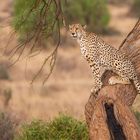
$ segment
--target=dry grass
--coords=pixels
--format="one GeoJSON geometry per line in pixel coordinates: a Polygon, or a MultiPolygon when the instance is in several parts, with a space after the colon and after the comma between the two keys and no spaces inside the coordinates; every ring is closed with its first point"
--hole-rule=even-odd
{"type": "MultiPolygon", "coordinates": [[[[20,61],[15,65],[10,68],[9,70],[11,81],[1,81],[1,83],[11,88],[12,92],[12,98],[9,104],[9,110],[11,110],[24,119],[30,119],[34,118],[49,119],[55,116],[60,112],[66,112],[78,118],[84,119],[84,107],[86,102],[87,102],[92,84],[92,78],[90,70],[86,62],[81,56],[79,49],[75,43],[70,45],[66,44],[61,46],[58,53],[58,57],[57,61],[56,66],[51,77],[43,87],[42,86],[41,80],[47,71],[47,65],[42,74],[38,80],[38,81],[34,82],[33,86],[30,85],[29,82],[37,71],[42,63],[45,57],[49,53],[46,51],[42,52],[38,55],[30,59],[24,59],[20,61]]],[[[115,34],[108,36],[103,36],[104,39],[111,44],[116,47],[118,47],[122,41],[135,24],[137,19],[128,16],[127,14],[130,9],[126,6],[120,6],[118,7],[110,5],[109,8],[111,12],[112,19],[110,23],[110,28],[112,28],[119,32],[119,34],[115,34]]],[[[2,47],[8,39],[8,34],[12,30],[8,27],[0,29],[1,36],[0,41],[2,47]]],[[[8,47],[13,47],[17,40],[13,40],[8,47]]],[[[134,107],[139,109],[140,105],[137,100],[134,107]]],[[[0,9],[0,18],[3,13],[0,9]]],[[[3,4],[6,0],[2,0],[3,4]]],[[[8,59],[6,63],[9,63],[8,59]]],[[[7,9],[7,14],[9,12],[7,9]]],[[[0,7],[1,10],[1,4],[0,7]]]]}

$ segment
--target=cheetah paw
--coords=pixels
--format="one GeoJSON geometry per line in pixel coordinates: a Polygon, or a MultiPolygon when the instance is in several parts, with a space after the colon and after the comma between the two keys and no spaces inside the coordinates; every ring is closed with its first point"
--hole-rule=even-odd
{"type": "Polygon", "coordinates": [[[98,96],[98,90],[97,89],[93,87],[91,90],[91,94],[93,94],[95,98],[98,96]]]}
{"type": "Polygon", "coordinates": [[[120,84],[130,84],[132,83],[128,80],[123,80],[121,77],[113,76],[109,79],[109,82],[107,82],[111,85],[120,84]]]}
{"type": "Polygon", "coordinates": [[[114,85],[118,82],[116,82],[116,78],[114,76],[110,78],[108,82],[110,85],[114,85]]]}

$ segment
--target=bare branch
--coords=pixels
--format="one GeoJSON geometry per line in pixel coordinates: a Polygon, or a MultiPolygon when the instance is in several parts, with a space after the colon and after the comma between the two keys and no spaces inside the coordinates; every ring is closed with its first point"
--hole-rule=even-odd
{"type": "MultiPolygon", "coordinates": [[[[53,70],[55,63],[57,55],[57,51],[60,43],[60,21],[65,27],[65,20],[63,14],[60,0],[35,0],[35,1],[31,7],[28,11],[23,17],[21,15],[21,18],[16,28],[17,33],[27,21],[30,16],[33,12],[37,11],[37,16],[38,20],[36,20],[36,22],[34,26],[34,29],[31,33],[30,31],[26,33],[26,38],[24,42],[21,42],[17,45],[10,51],[10,55],[9,59],[12,59],[18,51],[19,52],[20,52],[15,60],[10,66],[11,67],[19,61],[26,47],[29,43],[32,43],[32,45],[28,53],[27,57],[33,57],[38,54],[32,55],[33,51],[40,39],[41,38],[44,36],[46,37],[46,41],[50,36],[51,38],[55,31],[55,34],[58,36],[56,45],[53,51],[53,52],[50,53],[48,57],[46,57],[42,65],[39,70],[33,78],[31,82],[32,83],[41,73],[45,65],[49,62],[50,71],[49,72],[46,76],[43,81],[43,85],[45,83],[50,76],[53,70]],[[52,14],[54,14],[50,22],[49,19],[50,15],[49,15],[51,7],[55,8],[52,14]],[[38,12],[38,7],[41,6],[41,8],[38,12]]],[[[11,35],[8,42],[6,46],[5,53],[7,50],[7,48],[12,39],[12,35],[11,35]]],[[[39,53],[41,52],[41,48],[39,52],[39,53]]]]}

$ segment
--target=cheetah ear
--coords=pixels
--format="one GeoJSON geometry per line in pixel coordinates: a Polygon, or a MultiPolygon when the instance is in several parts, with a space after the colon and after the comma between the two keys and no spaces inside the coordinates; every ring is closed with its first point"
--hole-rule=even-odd
{"type": "Polygon", "coordinates": [[[86,29],[87,27],[87,25],[82,25],[83,29],[86,29]]]}
{"type": "Polygon", "coordinates": [[[69,25],[69,29],[73,26],[69,25]]]}

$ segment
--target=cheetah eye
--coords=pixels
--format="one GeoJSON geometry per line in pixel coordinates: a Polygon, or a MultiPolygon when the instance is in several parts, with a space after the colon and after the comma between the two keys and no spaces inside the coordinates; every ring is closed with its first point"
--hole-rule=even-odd
{"type": "Polygon", "coordinates": [[[75,29],[78,30],[78,28],[75,29]]]}

